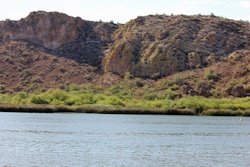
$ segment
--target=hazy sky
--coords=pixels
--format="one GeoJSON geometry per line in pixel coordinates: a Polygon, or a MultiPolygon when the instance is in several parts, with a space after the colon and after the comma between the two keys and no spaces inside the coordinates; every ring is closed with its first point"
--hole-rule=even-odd
{"type": "Polygon", "coordinates": [[[243,20],[250,20],[250,0],[0,0],[0,20],[10,19],[13,20],[17,20],[25,17],[32,11],[44,10],[45,11],[56,11],[65,13],[71,16],[80,16],[82,19],[96,21],[102,20],[103,21],[112,21],[117,22],[124,23],[139,16],[142,16],[152,14],[185,14],[189,15],[196,14],[209,14],[213,13],[217,16],[221,16],[232,19],[243,20]]]}

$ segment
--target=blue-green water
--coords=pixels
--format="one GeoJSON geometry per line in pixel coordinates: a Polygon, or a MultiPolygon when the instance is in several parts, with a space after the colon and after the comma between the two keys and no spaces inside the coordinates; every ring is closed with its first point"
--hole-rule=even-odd
{"type": "Polygon", "coordinates": [[[147,166],[151,167],[172,166],[250,166],[250,118],[245,118],[240,122],[238,117],[208,117],[186,116],[166,116],[144,115],[113,115],[91,114],[50,114],[28,113],[0,113],[0,166],[14,167],[29,166],[96,166],[110,167],[117,166],[147,166]]]}

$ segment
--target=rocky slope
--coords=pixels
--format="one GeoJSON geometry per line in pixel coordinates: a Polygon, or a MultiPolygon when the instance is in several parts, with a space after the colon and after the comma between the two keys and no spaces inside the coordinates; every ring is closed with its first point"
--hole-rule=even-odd
{"type": "Polygon", "coordinates": [[[103,67],[106,72],[111,72],[123,75],[127,72],[139,77],[151,77],[151,78],[167,76],[176,72],[183,71],[190,69],[204,67],[210,64],[215,60],[221,57],[226,57],[234,51],[237,50],[250,48],[250,24],[242,21],[236,21],[213,16],[188,16],[182,15],[176,16],[154,15],[143,17],[139,17],[127,23],[119,28],[113,35],[114,42],[110,48],[109,51],[103,61],[103,67]]]}
{"type": "Polygon", "coordinates": [[[104,52],[112,41],[111,34],[117,29],[118,25],[112,23],[94,22],[82,20],[80,17],[76,18],[57,12],[46,12],[41,11],[30,13],[27,17],[17,21],[6,20],[0,22],[0,93],[10,93],[20,91],[38,92],[47,90],[51,88],[65,87],[72,83],[79,84],[92,83],[97,80],[100,75],[101,63],[102,59],[104,56],[104,52]]]}
{"type": "Polygon", "coordinates": [[[228,58],[223,59],[223,61],[219,61],[208,67],[204,68],[200,68],[188,70],[171,75],[161,79],[154,83],[154,87],[161,85],[163,85],[159,87],[166,87],[166,85],[176,85],[173,89],[177,92],[182,96],[194,96],[196,95],[208,97],[231,97],[229,96],[238,97],[243,97],[250,96],[250,50],[238,50],[230,54],[228,58]]]}
{"type": "Polygon", "coordinates": [[[27,17],[17,21],[6,20],[0,22],[0,93],[14,93],[19,91],[38,92],[45,91],[51,88],[62,88],[74,84],[98,84],[108,87],[120,82],[125,74],[140,77],[139,81],[160,91],[172,88],[163,86],[172,82],[179,87],[172,89],[181,96],[186,96],[200,95],[208,97],[223,97],[227,96],[242,97],[249,96],[250,72],[249,62],[250,52],[250,24],[243,21],[236,21],[213,16],[181,16],[151,15],[134,19],[123,25],[119,24],[100,22],[94,22],[83,20],[79,17],[75,18],[62,13],[37,11],[30,13],[27,17]]]}
{"type": "Polygon", "coordinates": [[[112,32],[117,29],[117,25],[110,23],[105,23],[86,21],[78,17],[76,18],[68,16],[68,15],[56,12],[46,12],[40,11],[30,13],[30,15],[25,18],[18,21],[11,21],[9,20],[0,22],[0,42],[11,41],[11,40],[18,41],[27,41],[38,45],[46,48],[49,53],[60,56],[75,60],[81,63],[87,63],[96,66],[100,66],[100,63],[104,55],[104,51],[112,41],[111,36],[112,32]]]}
{"type": "Polygon", "coordinates": [[[65,88],[72,84],[86,84],[96,82],[100,76],[93,67],[87,64],[79,63],[73,60],[47,53],[46,49],[30,43],[28,42],[14,41],[4,42],[4,45],[0,45],[0,93],[13,93],[21,91],[32,92],[41,92],[46,91],[52,88],[65,88]]]}

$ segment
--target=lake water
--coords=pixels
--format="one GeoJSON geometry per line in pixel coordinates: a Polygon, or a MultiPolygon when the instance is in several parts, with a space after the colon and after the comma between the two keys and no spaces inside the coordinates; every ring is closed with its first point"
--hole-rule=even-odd
{"type": "Polygon", "coordinates": [[[245,167],[250,166],[250,118],[245,118],[240,122],[238,117],[209,117],[187,116],[168,116],[146,115],[116,115],[94,114],[57,114],[23,113],[6,113],[0,112],[0,166],[12,167],[45,166],[63,166],[67,167],[78,166],[116,167],[125,166],[145,167],[178,166],[220,166],[245,167]]]}

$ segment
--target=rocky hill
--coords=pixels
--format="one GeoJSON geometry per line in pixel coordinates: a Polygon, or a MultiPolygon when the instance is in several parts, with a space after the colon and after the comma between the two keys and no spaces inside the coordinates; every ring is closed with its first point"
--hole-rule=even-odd
{"type": "Polygon", "coordinates": [[[250,69],[249,65],[250,49],[250,26],[248,22],[232,20],[214,16],[190,16],[180,15],[176,16],[158,15],[141,16],[123,25],[119,24],[87,21],[78,17],[74,18],[62,13],[38,11],[32,12],[25,18],[16,21],[6,20],[0,22],[0,93],[12,93],[20,91],[37,92],[45,91],[51,88],[59,88],[75,84],[100,84],[106,86],[112,86],[126,74],[141,78],[141,82],[148,83],[155,88],[164,83],[177,78],[183,82],[176,84],[180,87],[176,91],[182,95],[189,95],[216,96],[215,90],[220,92],[220,96],[226,96],[231,95],[237,97],[248,96],[250,69]],[[240,84],[232,84],[236,79],[240,84]],[[219,89],[223,87],[228,89],[219,89]]]}
{"type": "Polygon", "coordinates": [[[8,93],[20,91],[46,90],[50,88],[54,88],[72,83],[78,84],[91,83],[96,80],[99,75],[98,69],[101,69],[101,61],[104,56],[104,52],[112,41],[111,34],[118,28],[118,24],[110,23],[85,21],[78,17],[76,18],[57,12],[47,12],[41,11],[30,13],[27,17],[17,21],[6,20],[0,22],[0,77],[1,93],[8,93]]]}
{"type": "Polygon", "coordinates": [[[190,16],[180,15],[176,16],[156,15],[150,15],[152,16],[139,17],[131,21],[120,27],[113,35],[114,42],[103,61],[103,67],[106,72],[113,72],[123,76],[127,72],[129,72],[135,76],[150,78],[167,76],[173,73],[190,69],[204,67],[212,63],[216,59],[227,56],[236,50],[246,49],[250,49],[250,24],[242,21],[236,21],[214,16],[190,16]]]}
{"type": "Polygon", "coordinates": [[[166,88],[166,85],[170,85],[177,92],[182,96],[194,96],[196,95],[208,97],[231,97],[229,96],[238,97],[243,97],[250,96],[250,50],[238,50],[227,56],[229,57],[216,62],[209,66],[205,68],[200,68],[188,70],[171,75],[163,78],[155,82],[154,86],[166,88]],[[174,87],[171,85],[175,85],[174,87]]]}
{"type": "Polygon", "coordinates": [[[117,29],[118,25],[111,23],[106,23],[86,21],[78,17],[76,18],[68,16],[68,15],[56,12],[46,12],[40,11],[30,13],[30,15],[25,18],[18,21],[11,21],[9,20],[0,22],[0,42],[13,41],[26,41],[37,45],[46,48],[49,53],[71,59],[75,60],[81,63],[87,63],[96,66],[100,65],[100,63],[104,55],[103,51],[105,50],[110,43],[112,43],[111,34],[117,29]]]}

